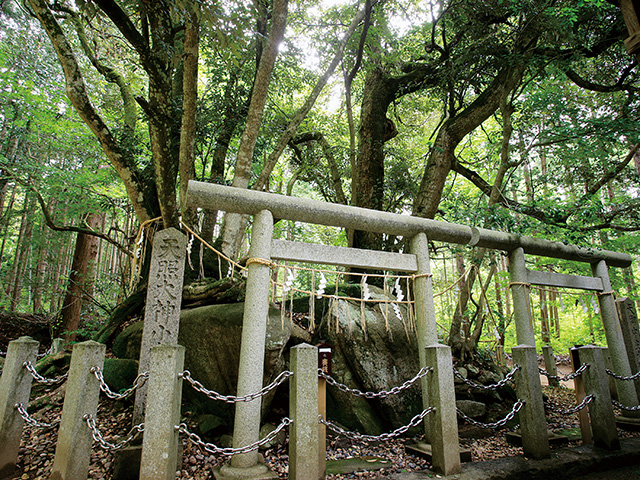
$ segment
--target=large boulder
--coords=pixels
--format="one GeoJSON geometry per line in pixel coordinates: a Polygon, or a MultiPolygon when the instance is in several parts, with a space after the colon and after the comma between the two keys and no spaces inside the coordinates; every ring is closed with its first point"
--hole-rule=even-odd
{"type": "MultiPolygon", "coordinates": [[[[333,378],[351,388],[375,392],[391,389],[414,377],[420,369],[416,334],[406,309],[400,308],[401,319],[396,314],[390,303],[369,303],[362,307],[359,301],[336,299],[319,328],[319,336],[333,347],[333,378]]],[[[411,418],[422,411],[422,398],[419,380],[410,388],[397,395],[391,395],[384,398],[370,400],[350,395],[329,386],[327,404],[328,417],[350,429],[354,429],[367,434],[376,434],[408,424],[411,418]]],[[[380,287],[368,286],[372,299],[385,300],[385,294],[380,287]]]]}
{"type": "MultiPolygon", "coordinates": [[[[236,393],[244,303],[236,303],[221,305],[210,305],[181,311],[178,343],[186,348],[185,367],[191,373],[191,377],[209,389],[225,395],[232,395],[236,393]]],[[[267,321],[264,384],[270,383],[275,377],[285,369],[285,361],[282,353],[290,337],[291,327],[290,323],[281,321],[280,311],[271,305],[267,321]]],[[[183,398],[201,412],[215,415],[221,418],[224,424],[231,425],[234,410],[233,405],[218,401],[211,400],[201,393],[196,392],[186,381],[183,385],[183,398]]],[[[128,327],[114,339],[113,351],[118,357],[138,359],[142,333],[142,321],[128,327]]],[[[273,393],[263,399],[263,413],[267,410],[273,397],[273,393]]]]}

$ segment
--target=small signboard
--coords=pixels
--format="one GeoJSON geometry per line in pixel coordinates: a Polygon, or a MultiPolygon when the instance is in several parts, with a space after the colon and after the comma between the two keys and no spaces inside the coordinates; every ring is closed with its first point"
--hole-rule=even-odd
{"type": "Polygon", "coordinates": [[[326,343],[321,343],[323,344],[318,345],[318,368],[322,370],[322,372],[328,375],[332,374],[332,346],[326,343]]]}

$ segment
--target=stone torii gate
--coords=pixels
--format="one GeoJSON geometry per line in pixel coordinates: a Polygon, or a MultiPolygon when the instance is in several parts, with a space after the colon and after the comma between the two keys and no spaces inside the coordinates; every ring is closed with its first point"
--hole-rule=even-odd
{"type": "MultiPolygon", "coordinates": [[[[535,375],[521,375],[530,379],[537,378],[537,364],[532,364],[535,342],[529,305],[529,285],[536,284],[600,291],[599,302],[614,369],[623,376],[631,373],[610,285],[607,266],[628,267],[633,260],[627,254],[579,247],[551,241],[427,219],[194,181],[189,181],[187,206],[254,216],[248,267],[237,395],[242,396],[262,389],[266,323],[269,295],[270,261],[281,260],[404,271],[416,273],[415,295],[420,367],[435,363],[435,378],[430,379],[439,391],[437,395],[423,383],[423,401],[426,405],[437,400],[436,413],[425,425],[426,438],[432,443],[434,469],[446,475],[458,472],[460,467],[454,392],[450,354],[446,347],[438,344],[429,257],[428,240],[508,251],[518,347],[514,347],[514,354],[524,369],[535,370],[535,375]],[[408,237],[411,241],[411,254],[390,253],[276,240],[272,239],[274,218],[408,237]],[[591,263],[594,277],[583,277],[530,271],[525,268],[525,254],[591,263]]],[[[525,455],[536,458],[550,456],[540,383],[529,380],[522,388],[527,389],[527,398],[540,399],[528,402],[520,412],[525,455]]],[[[236,405],[234,428],[234,447],[243,447],[259,440],[261,399],[236,405]]],[[[216,478],[274,479],[264,465],[259,464],[257,451],[234,456],[229,464],[222,468],[216,478]]],[[[635,386],[628,382],[619,386],[621,400],[628,405],[637,405],[635,386]]]]}

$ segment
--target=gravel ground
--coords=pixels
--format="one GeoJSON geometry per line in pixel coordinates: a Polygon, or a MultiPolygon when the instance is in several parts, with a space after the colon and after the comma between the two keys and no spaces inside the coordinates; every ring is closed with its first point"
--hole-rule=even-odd
{"type": "MultiPolygon", "coordinates": [[[[390,467],[377,471],[364,471],[343,475],[327,475],[328,480],[363,478],[383,478],[394,473],[420,471],[430,467],[424,459],[405,452],[404,443],[420,438],[395,440],[377,444],[362,445],[343,438],[328,437],[327,459],[339,459],[357,457],[379,457],[390,462],[390,467]]],[[[2,480],[43,480],[49,478],[54,455],[57,430],[28,427],[24,430],[19,457],[17,473],[2,480]]],[[[505,430],[493,431],[460,425],[461,447],[470,449],[473,462],[522,455],[522,449],[508,444],[505,438],[505,430]]],[[[106,399],[101,399],[97,417],[98,426],[104,437],[111,443],[126,435],[131,424],[131,406],[106,399]]],[[[176,479],[212,479],[211,469],[225,462],[225,458],[208,454],[183,438],[184,449],[182,468],[176,474],[176,479]]],[[[94,443],[89,479],[110,479],[113,471],[113,453],[103,450],[94,443]]],[[[287,442],[264,452],[265,462],[283,478],[287,478],[288,463],[287,442]]],[[[543,387],[545,393],[556,408],[567,409],[575,405],[572,389],[543,387]]],[[[54,401],[33,416],[40,421],[51,422],[59,418],[62,405],[62,395],[57,390],[51,397],[54,401]]],[[[555,431],[579,427],[576,414],[565,416],[549,412],[547,417],[550,430],[555,431]]],[[[632,433],[619,431],[621,437],[633,436],[632,433]]],[[[188,417],[186,421],[193,432],[193,424],[188,417]]],[[[579,445],[579,441],[572,441],[569,445],[579,445]]]]}

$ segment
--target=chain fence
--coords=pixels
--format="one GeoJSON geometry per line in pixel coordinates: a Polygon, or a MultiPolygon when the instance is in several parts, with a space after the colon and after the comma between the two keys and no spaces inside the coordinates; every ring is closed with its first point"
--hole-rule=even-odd
{"type": "Polygon", "coordinates": [[[59,419],[51,423],[42,422],[37,420],[31,416],[23,406],[22,404],[18,403],[14,406],[19,413],[23,420],[29,425],[33,427],[44,429],[50,429],[55,427],[61,423],[59,419]]]}
{"type": "Polygon", "coordinates": [[[385,441],[397,437],[402,434],[407,432],[410,428],[418,426],[423,421],[426,416],[437,409],[434,407],[429,407],[411,419],[410,423],[397,429],[392,432],[386,433],[379,435],[367,435],[356,432],[348,431],[334,423],[323,418],[322,415],[319,415],[319,422],[338,435],[342,435],[354,441],[374,442],[379,441],[385,441]]]}
{"type": "Polygon", "coordinates": [[[544,405],[551,411],[558,414],[565,415],[569,415],[577,413],[584,408],[590,403],[594,400],[595,396],[592,394],[588,394],[582,401],[582,402],[574,407],[564,410],[556,407],[549,403],[544,405]]]}
{"type": "Polygon", "coordinates": [[[258,398],[264,396],[272,390],[276,388],[288,378],[293,375],[293,372],[285,370],[278,375],[274,381],[257,392],[238,397],[239,396],[227,395],[223,395],[217,392],[208,389],[199,382],[191,377],[191,373],[187,370],[179,374],[179,377],[189,382],[195,390],[205,395],[209,398],[213,400],[223,401],[227,403],[249,402],[258,398]]]}
{"type": "Polygon", "coordinates": [[[489,429],[496,429],[505,425],[514,418],[516,414],[520,411],[523,406],[525,402],[519,398],[512,408],[512,410],[502,419],[492,423],[484,423],[473,419],[465,414],[459,409],[457,409],[457,414],[461,417],[467,422],[473,425],[489,429]]]}
{"type": "Polygon", "coordinates": [[[251,444],[241,447],[236,448],[230,447],[219,447],[213,444],[205,442],[196,434],[189,431],[186,424],[182,423],[180,425],[176,425],[175,428],[179,433],[185,434],[190,441],[197,445],[205,451],[212,454],[220,454],[225,456],[229,456],[237,454],[249,453],[272,441],[281,431],[293,422],[290,418],[284,417],[279,426],[263,438],[251,444]]]}
{"type": "Polygon", "coordinates": [[[33,365],[30,361],[28,361],[23,363],[23,365],[29,372],[37,382],[49,385],[60,383],[68,378],[68,374],[64,374],[55,378],[48,379],[44,377],[38,373],[33,365]]]}
{"type": "Polygon", "coordinates": [[[466,384],[474,388],[485,391],[496,390],[501,387],[512,381],[515,374],[521,367],[516,364],[513,369],[506,375],[504,379],[492,385],[483,385],[472,381],[466,378],[454,367],[453,371],[455,376],[466,384]]]}
{"type": "Polygon", "coordinates": [[[111,443],[104,438],[97,427],[94,417],[90,414],[83,415],[83,417],[92,433],[92,437],[99,445],[102,449],[110,451],[116,451],[126,446],[140,433],[144,432],[144,423],[136,425],[132,428],[125,439],[117,443],[111,443]]]}
{"type": "Polygon", "coordinates": [[[566,374],[568,375],[562,376],[552,375],[543,369],[539,367],[539,372],[546,377],[551,380],[556,380],[560,382],[565,382],[576,378],[582,374],[589,366],[589,364],[582,364],[577,371],[566,374]]]}
{"type": "Polygon", "coordinates": [[[611,376],[618,380],[625,381],[631,381],[635,380],[640,377],[640,371],[630,376],[622,376],[615,373],[609,369],[605,369],[606,373],[611,376]]]}
{"type": "Polygon", "coordinates": [[[363,392],[358,389],[353,389],[345,385],[338,382],[329,375],[321,370],[320,368],[317,373],[331,385],[346,393],[370,399],[377,398],[384,398],[391,395],[395,395],[407,389],[420,379],[424,378],[427,374],[434,370],[432,367],[423,367],[412,379],[405,381],[402,385],[394,387],[388,391],[383,390],[379,392],[363,392]]]}
{"type": "Polygon", "coordinates": [[[101,391],[108,397],[115,400],[122,400],[128,398],[133,392],[144,384],[148,380],[149,374],[148,372],[144,372],[138,375],[134,381],[133,386],[120,393],[113,392],[107,384],[104,379],[102,370],[98,367],[93,367],[89,370],[95,375],[99,382],[101,391]]]}
{"type": "Polygon", "coordinates": [[[613,405],[623,410],[630,411],[640,411],[640,405],[634,406],[632,407],[626,406],[617,401],[613,399],[612,400],[613,405]]]}

